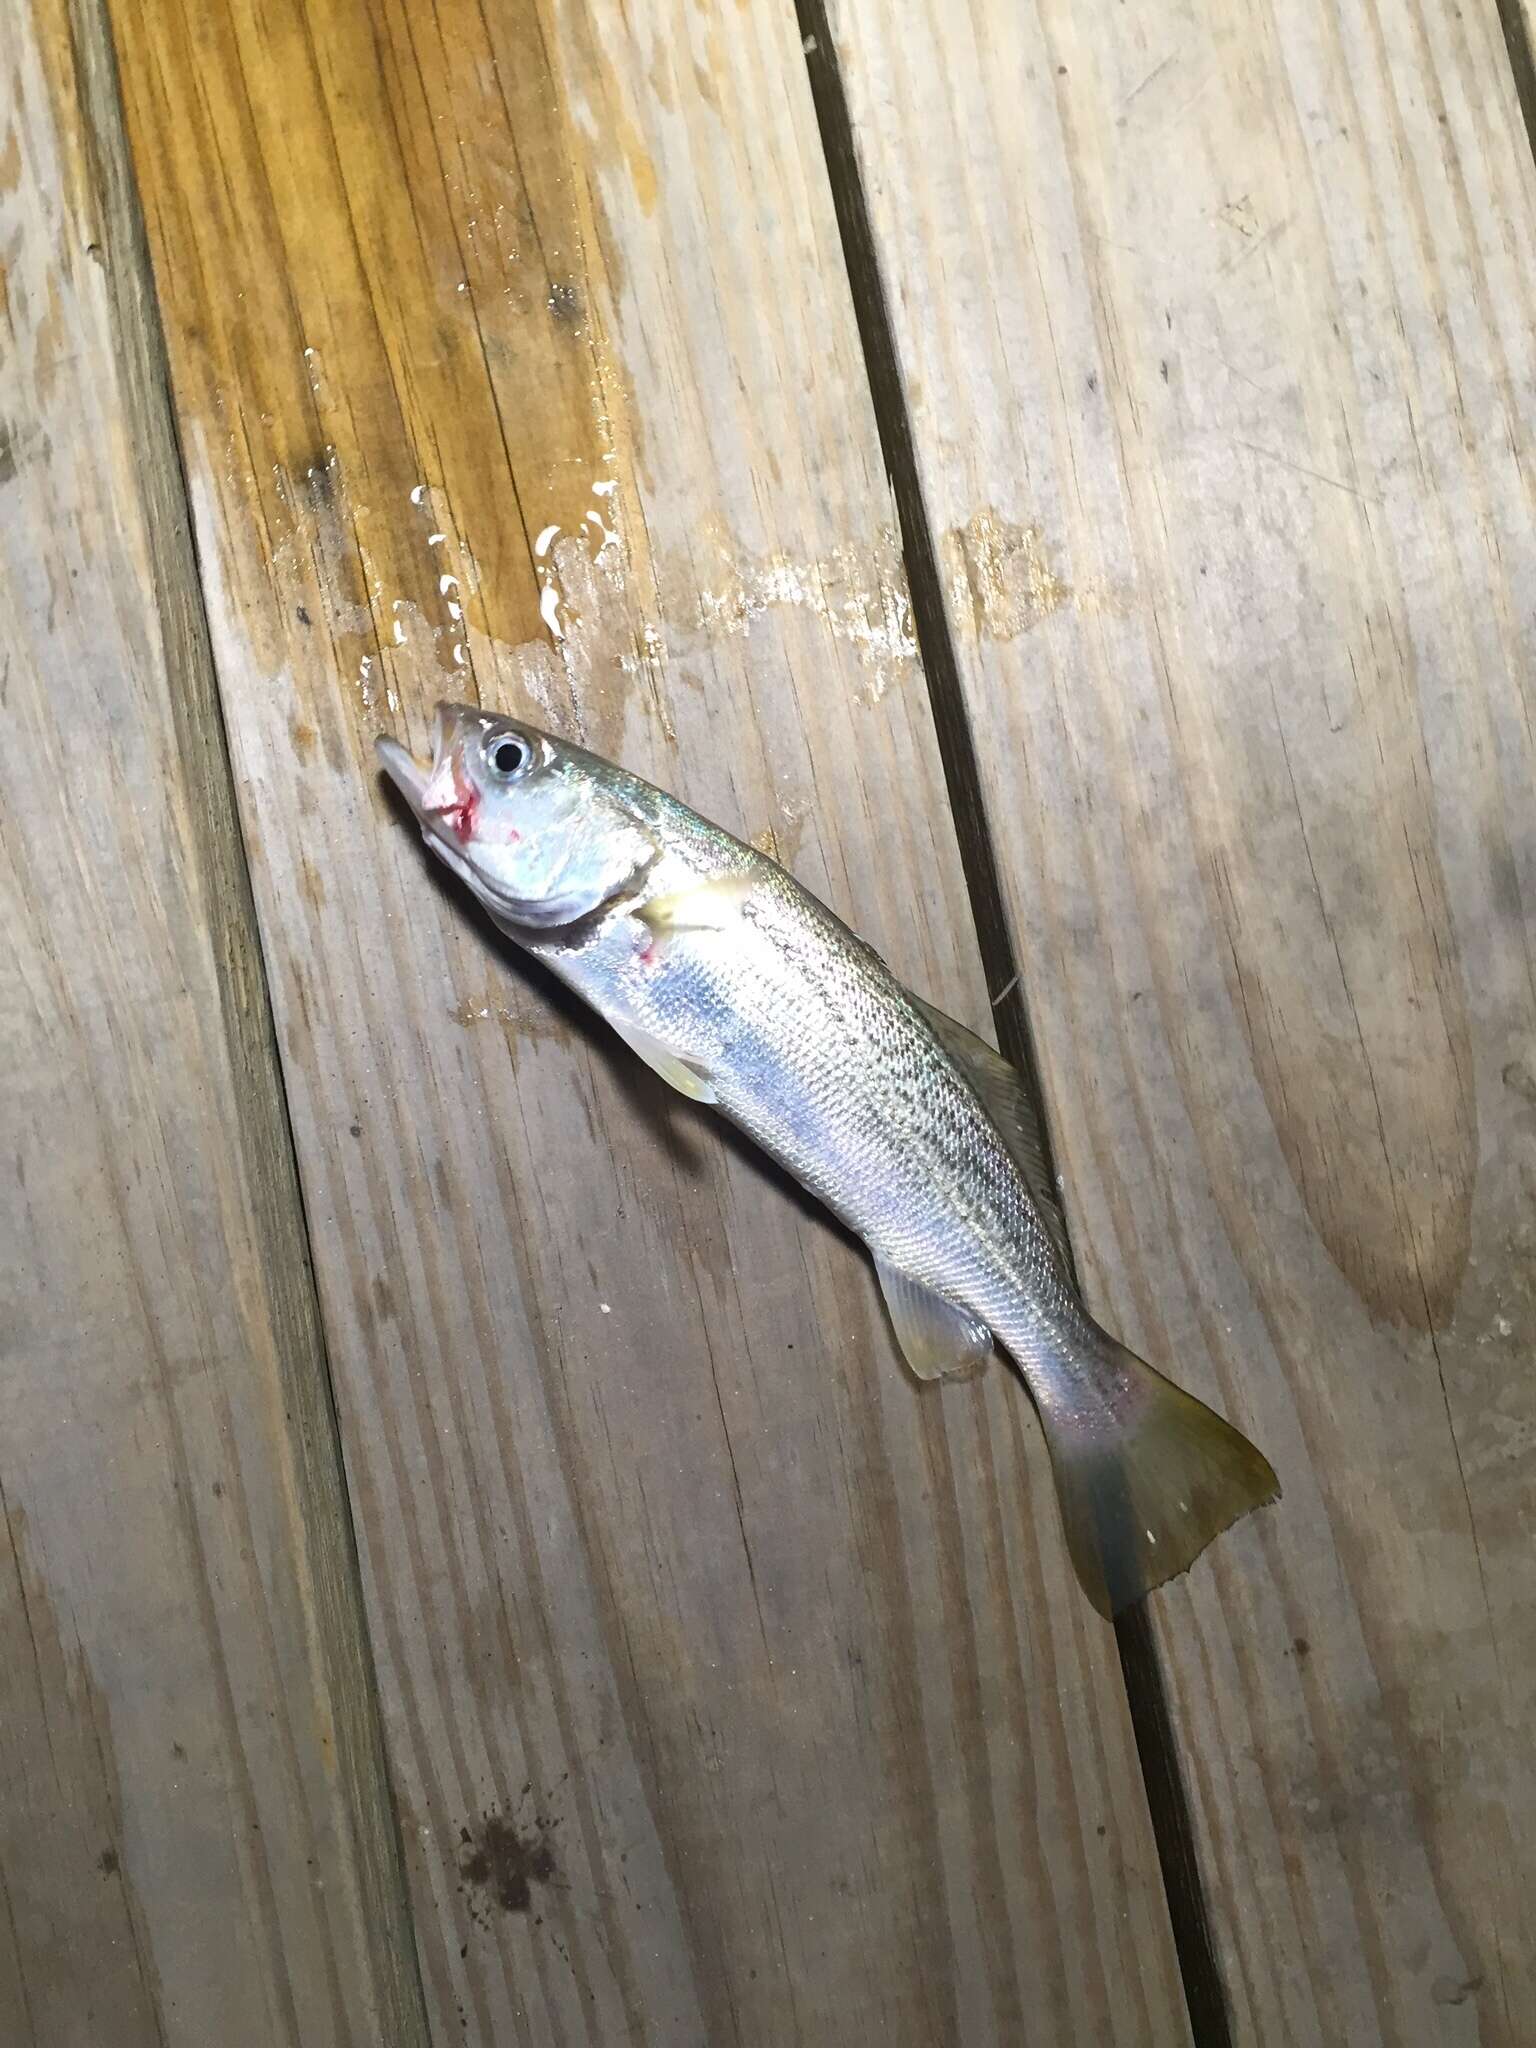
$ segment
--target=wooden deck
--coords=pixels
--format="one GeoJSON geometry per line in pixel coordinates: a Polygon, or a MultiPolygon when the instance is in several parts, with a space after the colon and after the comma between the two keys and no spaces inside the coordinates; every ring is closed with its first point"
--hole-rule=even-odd
{"type": "Polygon", "coordinates": [[[1536,2040],[1536,976],[1536,518],[1536,171],[1518,88],[1533,77],[1521,10],[1360,0],[992,4],[643,0],[23,0],[0,55],[0,1018],[6,1163],[0,1207],[0,2045],[24,2048],[871,2044],[1499,2044],[1536,2040]],[[1115,1633],[1075,1590],[1029,1403],[1008,1373],[919,1390],[899,1368],[864,1255],[760,1158],[668,1092],[436,880],[372,764],[376,731],[422,740],[437,697],[473,694],[584,738],[780,856],[921,990],[1036,1065],[1086,1294],[1106,1322],[1253,1434],[1286,1491],[1115,1633]]]}

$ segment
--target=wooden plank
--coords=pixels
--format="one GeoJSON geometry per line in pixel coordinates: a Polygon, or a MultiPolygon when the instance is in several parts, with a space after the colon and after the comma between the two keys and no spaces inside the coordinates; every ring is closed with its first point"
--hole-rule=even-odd
{"type": "Polygon", "coordinates": [[[784,855],[918,985],[978,1022],[988,1014],[792,14],[769,4],[725,18],[691,8],[318,6],[154,3],[119,20],[130,122],[164,302],[213,623],[312,1225],[431,2004],[440,2036],[492,2041],[899,2042],[1184,2038],[1183,2010],[1112,1641],[1069,1582],[1037,1436],[1007,1376],[919,1393],[898,1369],[864,1260],[775,1175],[674,1098],[441,889],[374,770],[370,738],[388,724],[423,744],[433,698],[474,691],[585,737],[784,855]]]}
{"type": "Polygon", "coordinates": [[[949,610],[1088,1288],[1112,1327],[1216,1397],[1274,1458],[1286,1496],[1156,1602],[1238,2036],[1260,2042],[1536,2039],[1536,1793],[1527,1738],[1536,1679],[1531,1256],[1536,1157],[1530,677],[1536,648],[1536,543],[1530,489],[1536,186],[1493,11],[1301,0],[1278,17],[1257,6],[909,8],[840,0],[831,9],[912,409],[928,516],[940,538],[949,610]]]}
{"type": "Polygon", "coordinates": [[[11,20],[0,61],[0,850],[0,1057],[5,1071],[0,1253],[0,2039],[19,2048],[56,2044],[360,2044],[422,2038],[399,1859],[384,1780],[316,1311],[165,390],[104,30],[91,15],[39,0],[11,20]]]}

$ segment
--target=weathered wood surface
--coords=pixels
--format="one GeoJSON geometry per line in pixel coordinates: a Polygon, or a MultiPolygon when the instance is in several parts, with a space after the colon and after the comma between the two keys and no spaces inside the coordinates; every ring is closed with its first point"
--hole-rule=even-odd
{"type": "Polygon", "coordinates": [[[1286,1498],[1157,1603],[1237,2035],[1254,2042],[1527,2042],[1536,2037],[1536,1777],[1530,1768],[1536,1616],[1532,1508],[1536,1047],[1531,970],[1536,543],[1531,500],[1536,185],[1493,9],[1335,6],[973,9],[837,0],[832,12],[915,424],[927,512],[942,540],[951,615],[1087,1286],[1108,1321],[1249,1425],[1282,1474],[1286,1498]]]}
{"type": "Polygon", "coordinates": [[[777,850],[924,991],[980,1024],[988,1015],[795,26],[789,8],[376,6],[154,2],[116,14],[129,119],[163,303],[218,660],[313,1237],[430,2005],[440,2040],[886,2043],[1182,2040],[1186,2024],[1112,1640],[1070,1583],[1034,1422],[1007,1374],[920,1393],[898,1367],[863,1257],[759,1162],[674,1098],[504,949],[437,880],[374,771],[369,742],[386,725],[423,744],[434,698],[475,692],[581,735],[777,850]]]}
{"type": "Polygon", "coordinates": [[[0,2033],[7,2047],[324,2048],[412,2040],[412,1958],[365,1677],[361,1616],[255,937],[197,606],[196,580],[100,25],[44,0],[8,17],[0,48],[0,1118],[0,2033]]]}

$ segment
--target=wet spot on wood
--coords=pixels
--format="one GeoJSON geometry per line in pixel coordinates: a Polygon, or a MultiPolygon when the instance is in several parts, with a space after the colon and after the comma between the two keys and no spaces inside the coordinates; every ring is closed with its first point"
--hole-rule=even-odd
{"type": "Polygon", "coordinates": [[[1488,849],[1489,887],[1489,901],[1500,916],[1523,930],[1527,913],[1521,888],[1518,866],[1508,845],[1498,844],[1488,849]]]}
{"type": "Polygon", "coordinates": [[[119,1859],[116,1850],[109,1846],[102,1850],[97,1860],[97,1869],[105,1876],[116,1875],[119,1869],[119,1859]]]}
{"type": "Polygon", "coordinates": [[[293,480],[307,497],[316,504],[330,504],[338,492],[337,459],[334,450],[325,449],[318,452],[309,460],[298,465],[292,473],[293,480]]]}
{"type": "Polygon", "coordinates": [[[557,321],[572,327],[579,324],[582,314],[582,296],[576,285],[569,281],[560,281],[552,284],[548,298],[548,306],[557,321]]]}
{"type": "Polygon", "coordinates": [[[519,1829],[504,1815],[492,1808],[474,1826],[461,1829],[459,1869],[473,1912],[493,1906],[502,1913],[528,1913],[532,1902],[532,1885],[549,1883],[556,1877],[557,1867],[550,1838],[555,1823],[537,1815],[525,1829],[519,1829]]]}
{"type": "Polygon", "coordinates": [[[479,1024],[498,1021],[510,1024],[516,1021],[513,1013],[497,1004],[488,996],[466,996],[447,1012],[452,1021],[467,1029],[479,1024]]]}
{"type": "Polygon", "coordinates": [[[478,993],[465,994],[447,1013],[451,1020],[464,1029],[498,1026],[511,1044],[542,1041],[562,1042],[569,1038],[569,1021],[538,992],[522,989],[510,975],[499,989],[489,986],[478,993]]]}
{"type": "Polygon", "coordinates": [[[750,639],[760,622],[789,610],[814,616],[830,640],[853,652],[869,679],[868,700],[878,703],[893,680],[914,668],[917,644],[899,534],[894,526],[882,525],[868,538],[813,553],[743,551],[724,531],[710,536],[708,548],[699,542],[684,556],[669,555],[658,562],[659,587],[667,614],[664,648],[657,628],[650,629],[662,659],[713,649],[724,638],[750,639]]]}
{"type": "Polygon", "coordinates": [[[1040,528],[1003,519],[990,509],[983,509],[944,535],[943,552],[950,588],[952,613],[962,621],[969,614],[978,633],[996,639],[1011,639],[1037,625],[1075,600],[1072,586],[1060,576],[1048,558],[1040,528]]]}

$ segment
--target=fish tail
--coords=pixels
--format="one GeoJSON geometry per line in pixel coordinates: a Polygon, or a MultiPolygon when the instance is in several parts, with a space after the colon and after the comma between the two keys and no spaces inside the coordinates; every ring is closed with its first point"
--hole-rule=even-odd
{"type": "Polygon", "coordinates": [[[1215,1537],[1249,1511],[1279,1497],[1279,1482],[1267,1459],[1235,1428],[1095,1326],[1089,1349],[1075,1351],[1069,1373],[1070,1397],[1039,1402],[1069,1548],[1080,1582],[1098,1610],[1110,1617],[1185,1570],[1215,1537]]]}

